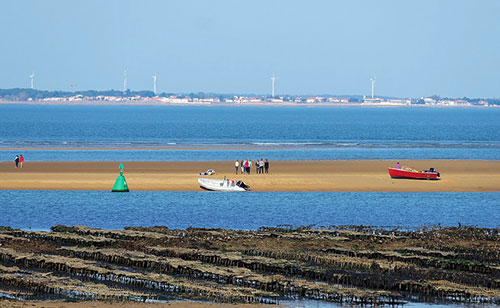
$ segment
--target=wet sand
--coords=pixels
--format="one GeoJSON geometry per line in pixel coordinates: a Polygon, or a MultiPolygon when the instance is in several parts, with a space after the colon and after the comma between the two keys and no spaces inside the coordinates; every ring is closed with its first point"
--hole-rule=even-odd
{"type": "MultiPolygon", "coordinates": [[[[271,161],[269,174],[256,174],[253,167],[250,175],[235,174],[234,161],[200,162],[124,162],[125,174],[130,190],[181,191],[197,191],[201,189],[197,183],[198,174],[210,168],[215,169],[218,174],[206,177],[223,179],[224,175],[233,180],[243,180],[255,191],[432,191],[477,192],[500,191],[500,161],[446,160],[425,160],[401,161],[401,165],[423,170],[434,166],[441,174],[441,180],[435,181],[399,179],[392,179],[388,174],[387,167],[395,165],[395,161],[374,160],[350,161],[271,161]]],[[[0,162],[0,189],[82,190],[111,190],[119,171],[118,166],[120,162],[28,162],[24,163],[24,168],[15,168],[13,162],[0,162]]]]}
{"type": "Polygon", "coordinates": [[[109,302],[89,301],[75,302],[53,301],[14,301],[0,300],[0,307],[5,308],[25,308],[29,307],[32,308],[170,308],[174,307],[181,308],[254,308],[277,307],[281,307],[277,305],[238,304],[240,305],[232,304],[220,304],[185,301],[175,301],[167,303],[149,303],[127,302],[109,302]]]}

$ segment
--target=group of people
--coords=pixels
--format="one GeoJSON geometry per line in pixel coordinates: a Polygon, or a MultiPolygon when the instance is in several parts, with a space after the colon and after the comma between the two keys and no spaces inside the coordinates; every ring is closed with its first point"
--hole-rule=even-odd
{"type": "Polygon", "coordinates": [[[259,174],[269,173],[269,163],[268,159],[263,160],[262,157],[260,160],[258,159],[254,161],[250,160],[236,160],[234,165],[235,167],[235,172],[237,175],[240,171],[241,173],[242,174],[251,174],[251,169],[252,165],[255,166],[255,171],[258,175],[259,174]]]}
{"type": "Polygon", "coordinates": [[[23,155],[22,154],[20,155],[16,155],[14,162],[15,160],[15,167],[17,168],[21,168],[23,167],[24,159],[23,155]]]}

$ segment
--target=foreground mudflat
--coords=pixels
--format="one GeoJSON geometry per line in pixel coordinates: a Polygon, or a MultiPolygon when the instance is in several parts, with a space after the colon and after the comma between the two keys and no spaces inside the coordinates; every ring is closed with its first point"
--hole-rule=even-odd
{"type": "Polygon", "coordinates": [[[173,307],[180,308],[252,308],[279,307],[275,305],[270,306],[257,304],[239,304],[217,303],[206,303],[187,301],[174,301],[166,303],[149,303],[127,302],[110,302],[88,301],[76,302],[60,301],[25,301],[21,302],[17,301],[0,300],[0,307],[5,308],[24,308],[28,307],[33,308],[169,308],[173,307]]]}
{"type": "MultiPolygon", "coordinates": [[[[130,190],[187,191],[201,190],[197,181],[200,172],[204,172],[208,169],[214,169],[217,174],[208,177],[221,179],[225,176],[232,180],[241,180],[251,186],[253,191],[453,191],[457,192],[482,191],[500,191],[500,161],[436,160],[426,160],[406,161],[401,163],[419,170],[435,167],[442,174],[439,181],[391,179],[386,168],[395,165],[394,161],[377,160],[373,161],[363,160],[359,161],[348,161],[271,161],[270,174],[256,174],[253,167],[250,175],[234,174],[234,162],[227,161],[201,162],[124,162],[125,174],[130,190]]],[[[119,162],[27,162],[22,169],[14,167],[14,162],[0,162],[0,189],[85,190],[111,190],[118,173],[119,162]]]]}
{"type": "Polygon", "coordinates": [[[218,229],[201,229],[171,230],[165,227],[130,227],[123,230],[106,230],[77,226],[54,226],[51,232],[24,231],[7,228],[0,230],[0,292],[18,298],[31,299],[49,296],[105,300],[134,301],[175,298],[198,299],[227,303],[277,303],[284,298],[304,298],[343,303],[400,303],[409,299],[427,301],[500,303],[500,230],[470,227],[436,228],[404,231],[400,229],[387,230],[361,226],[335,227],[318,230],[307,228],[262,228],[258,231],[241,231],[218,229]]]}

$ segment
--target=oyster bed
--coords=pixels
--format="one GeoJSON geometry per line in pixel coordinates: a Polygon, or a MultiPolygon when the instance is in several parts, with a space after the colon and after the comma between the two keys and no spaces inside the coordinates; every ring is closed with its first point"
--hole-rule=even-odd
{"type": "Polygon", "coordinates": [[[54,298],[75,298],[105,300],[125,300],[140,301],[179,298],[208,300],[216,302],[249,303],[278,303],[282,299],[302,298],[353,304],[399,304],[410,300],[425,301],[487,303],[500,304],[500,229],[468,227],[424,227],[413,230],[398,228],[359,226],[336,226],[321,228],[283,226],[274,228],[263,227],[256,231],[191,228],[184,230],[175,230],[164,227],[128,227],[123,230],[107,230],[76,226],[59,226],[52,227],[50,232],[17,230],[6,227],[0,228],[0,296],[17,299],[54,298]]]}

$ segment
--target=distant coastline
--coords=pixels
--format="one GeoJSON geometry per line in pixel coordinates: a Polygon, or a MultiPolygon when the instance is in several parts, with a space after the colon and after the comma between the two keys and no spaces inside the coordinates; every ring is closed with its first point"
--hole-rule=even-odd
{"type": "Polygon", "coordinates": [[[500,105],[472,105],[474,104],[463,105],[415,104],[368,103],[312,103],[276,102],[271,103],[265,102],[250,102],[240,103],[230,102],[232,103],[224,102],[215,103],[197,102],[171,103],[172,102],[138,101],[93,101],[89,100],[73,101],[41,101],[37,100],[27,101],[0,100],[0,105],[25,105],[48,106],[248,106],[283,107],[370,107],[388,108],[393,107],[420,108],[498,108],[500,105]]]}
{"type": "Polygon", "coordinates": [[[164,106],[205,106],[209,105],[224,106],[343,106],[396,107],[408,106],[427,107],[473,107],[500,106],[500,98],[470,98],[466,97],[458,98],[441,97],[437,95],[415,98],[405,97],[377,96],[372,93],[371,97],[363,95],[334,95],[328,94],[294,95],[285,94],[275,95],[208,93],[203,92],[193,93],[158,93],[150,91],[132,91],[127,89],[126,91],[110,90],[102,91],[92,90],[68,92],[64,91],[51,91],[18,88],[14,89],[0,89],[0,104],[66,105],[145,105],[164,106]]]}

